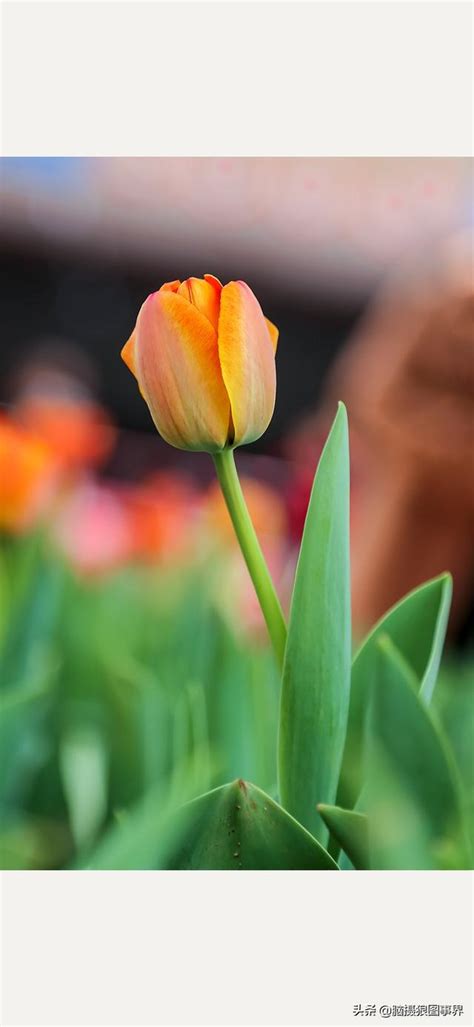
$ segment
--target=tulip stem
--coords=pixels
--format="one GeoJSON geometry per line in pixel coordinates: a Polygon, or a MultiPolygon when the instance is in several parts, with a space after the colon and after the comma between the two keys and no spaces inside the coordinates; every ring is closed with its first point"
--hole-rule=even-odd
{"type": "Polygon", "coordinates": [[[286,643],[287,630],[282,610],[245,501],[234,460],[234,453],[230,448],[213,455],[216,471],[222,492],[231,518],[236,535],[259,601],[279,666],[282,669],[286,643]]]}

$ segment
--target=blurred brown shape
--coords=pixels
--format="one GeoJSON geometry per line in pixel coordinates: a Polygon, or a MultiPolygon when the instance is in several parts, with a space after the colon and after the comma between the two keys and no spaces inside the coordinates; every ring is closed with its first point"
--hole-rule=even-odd
{"type": "Polygon", "coordinates": [[[407,591],[446,569],[454,576],[454,597],[451,627],[456,628],[462,621],[472,597],[474,582],[474,291],[471,237],[455,238],[443,252],[441,259],[421,276],[406,275],[381,295],[331,377],[327,398],[333,409],[335,398],[342,398],[348,406],[355,488],[352,527],[352,573],[354,622],[358,633],[367,628],[407,591]]]}

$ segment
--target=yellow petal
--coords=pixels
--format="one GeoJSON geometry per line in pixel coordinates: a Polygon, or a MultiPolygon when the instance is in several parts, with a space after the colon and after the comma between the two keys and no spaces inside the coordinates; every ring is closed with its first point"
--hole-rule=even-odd
{"type": "Polygon", "coordinates": [[[269,329],[258,301],[248,286],[242,282],[232,282],[222,288],[218,332],[219,355],[223,379],[229,396],[234,433],[234,445],[253,441],[262,435],[269,423],[273,413],[276,390],[276,377],[274,351],[269,329]]]}
{"type": "Polygon", "coordinates": [[[227,444],[230,418],[230,406],[220,367],[216,333],[209,320],[194,306],[177,293],[162,289],[149,297],[142,307],[138,317],[134,350],[136,371],[139,385],[160,434],[171,444],[179,448],[201,450],[212,452],[223,448],[227,444]]]}
{"type": "Polygon", "coordinates": [[[207,280],[195,278],[189,278],[180,285],[177,292],[195,306],[210,322],[217,332],[219,314],[220,296],[221,289],[217,280],[207,280]]]}

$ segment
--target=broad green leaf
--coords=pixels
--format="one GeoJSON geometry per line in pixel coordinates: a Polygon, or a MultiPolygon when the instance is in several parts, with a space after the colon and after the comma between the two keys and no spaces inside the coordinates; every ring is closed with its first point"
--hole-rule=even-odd
{"type": "Polygon", "coordinates": [[[356,869],[369,869],[369,838],[368,819],[366,815],[358,812],[345,810],[338,807],[319,804],[318,810],[332,835],[347,855],[356,869]]]}
{"type": "Polygon", "coordinates": [[[322,846],[282,808],[256,786],[240,780],[216,789],[194,800],[187,808],[189,823],[181,845],[168,866],[172,869],[259,870],[337,870],[337,865],[322,846]]]}
{"type": "Polygon", "coordinates": [[[460,868],[467,866],[466,838],[461,813],[460,795],[454,763],[448,746],[432,714],[421,699],[407,673],[406,666],[389,637],[378,638],[379,666],[374,685],[369,726],[367,778],[364,788],[364,803],[370,824],[371,861],[374,868],[410,869],[439,867],[453,861],[460,868]]]}
{"type": "Polygon", "coordinates": [[[343,808],[352,808],[359,794],[363,773],[363,756],[365,731],[371,693],[379,664],[377,643],[381,635],[388,635],[418,680],[423,699],[429,703],[435,683],[443,647],[452,593],[452,580],[449,574],[444,574],[414,590],[397,603],[375,626],[358,649],[352,665],[350,702],[347,735],[337,801],[343,808]]]}
{"type": "Polygon", "coordinates": [[[341,404],[320,459],[309,504],[294,585],[282,686],[279,735],[279,788],[282,805],[323,843],[328,835],[316,808],[318,802],[332,804],[335,800],[346,731],[349,700],[351,647],[349,540],[349,454],[346,408],[341,404]]]}

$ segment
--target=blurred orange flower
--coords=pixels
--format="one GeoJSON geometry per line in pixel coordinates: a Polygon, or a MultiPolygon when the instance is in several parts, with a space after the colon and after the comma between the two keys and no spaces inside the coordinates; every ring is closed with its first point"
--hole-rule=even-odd
{"type": "Polygon", "coordinates": [[[111,450],[117,433],[108,416],[100,406],[90,401],[77,401],[60,398],[37,396],[29,396],[20,402],[16,410],[16,416],[20,422],[46,442],[54,452],[58,460],[65,468],[73,470],[102,463],[111,450]]]}
{"type": "Polygon", "coordinates": [[[199,504],[199,498],[195,489],[186,479],[173,473],[161,472],[150,477],[143,483],[129,490],[127,499],[129,511],[133,521],[134,550],[138,558],[166,561],[188,555],[195,542],[195,529],[199,504]]]}
{"type": "Polygon", "coordinates": [[[9,418],[0,415],[0,528],[16,533],[20,533],[30,528],[43,511],[53,491],[57,478],[57,462],[49,446],[40,438],[16,424],[9,418]]]}

